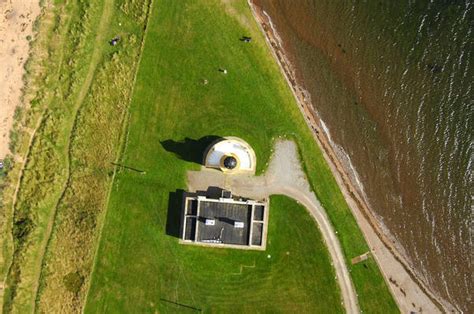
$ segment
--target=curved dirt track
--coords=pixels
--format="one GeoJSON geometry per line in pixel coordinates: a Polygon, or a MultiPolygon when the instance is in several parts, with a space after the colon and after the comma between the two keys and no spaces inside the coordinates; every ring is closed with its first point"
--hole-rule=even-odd
{"type": "Polygon", "coordinates": [[[265,198],[273,194],[280,194],[288,196],[303,204],[316,221],[329,251],[340,288],[345,308],[348,313],[358,313],[359,309],[356,294],[344,258],[341,247],[334,230],[325,211],[312,191],[300,164],[297,148],[294,142],[285,140],[276,142],[273,156],[265,174],[261,176],[247,175],[226,175],[219,171],[204,168],[200,171],[188,171],[188,187],[190,191],[205,191],[210,186],[216,186],[230,190],[235,194],[257,199],[265,198]]]}

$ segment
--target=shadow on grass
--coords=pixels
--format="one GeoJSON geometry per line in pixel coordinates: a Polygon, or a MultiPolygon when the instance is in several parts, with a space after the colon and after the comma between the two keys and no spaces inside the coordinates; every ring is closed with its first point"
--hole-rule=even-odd
{"type": "Polygon", "coordinates": [[[202,309],[188,305],[184,304],[169,300],[162,298],[161,297],[160,301],[163,302],[175,305],[176,306],[180,307],[184,309],[188,309],[193,310],[198,312],[202,312],[202,309]]]}
{"type": "Polygon", "coordinates": [[[185,138],[183,141],[165,140],[160,142],[163,147],[166,151],[174,153],[178,157],[183,160],[200,164],[204,163],[203,162],[203,157],[205,152],[209,145],[218,140],[222,138],[218,136],[210,135],[201,138],[197,140],[189,138],[185,138]]]}
{"type": "Polygon", "coordinates": [[[166,234],[175,237],[180,238],[181,224],[181,219],[184,214],[183,212],[184,208],[183,203],[185,194],[185,190],[179,189],[174,192],[169,192],[169,198],[167,215],[166,228],[166,234]]]}

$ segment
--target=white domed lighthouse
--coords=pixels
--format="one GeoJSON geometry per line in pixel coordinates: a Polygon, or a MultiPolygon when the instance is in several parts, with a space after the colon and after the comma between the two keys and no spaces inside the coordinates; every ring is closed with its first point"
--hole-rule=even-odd
{"type": "Polygon", "coordinates": [[[219,169],[224,172],[228,173],[245,172],[255,172],[256,166],[256,156],[254,151],[246,141],[236,137],[226,137],[211,144],[206,151],[204,158],[204,164],[206,167],[219,169]]]}

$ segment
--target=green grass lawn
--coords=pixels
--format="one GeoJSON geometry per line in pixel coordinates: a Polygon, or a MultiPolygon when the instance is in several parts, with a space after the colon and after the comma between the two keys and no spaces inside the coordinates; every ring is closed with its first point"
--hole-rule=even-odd
{"type": "MultiPolygon", "coordinates": [[[[266,252],[225,249],[216,249],[177,244],[175,238],[163,237],[165,213],[150,211],[146,215],[150,216],[135,229],[144,229],[148,235],[124,234],[116,227],[113,232],[116,237],[128,236],[128,240],[120,240],[120,249],[128,251],[128,258],[123,258],[118,267],[113,267],[113,263],[118,263],[113,257],[101,259],[101,265],[107,273],[97,276],[89,296],[86,312],[164,312],[173,312],[190,311],[188,307],[215,312],[252,312],[258,309],[264,312],[343,312],[338,289],[326,250],[320,234],[314,230],[314,222],[304,209],[292,200],[282,196],[274,196],[271,200],[271,218],[267,248],[266,252]],[[150,246],[144,245],[143,240],[150,246]]],[[[135,202],[137,207],[147,205],[147,200],[135,202]]]]}
{"type": "MultiPolygon", "coordinates": [[[[206,136],[238,136],[249,142],[256,151],[258,173],[263,171],[276,137],[281,136],[293,139],[298,143],[303,163],[313,187],[337,231],[347,260],[368,250],[366,243],[299,111],[294,99],[253,19],[245,1],[222,3],[218,1],[154,1],[147,32],[146,40],[130,110],[129,128],[121,164],[146,171],[146,175],[123,169],[117,173],[110,198],[86,305],[86,312],[174,312],[189,309],[166,302],[171,301],[210,311],[266,311],[341,312],[339,291],[316,225],[305,211],[286,198],[276,197],[271,199],[269,241],[267,252],[213,249],[179,245],[178,239],[166,234],[168,212],[180,210],[175,206],[169,206],[169,199],[177,189],[186,189],[185,176],[188,169],[198,169],[199,165],[193,162],[195,154],[179,157],[164,148],[161,142],[168,140],[180,142],[189,139],[198,140],[206,136]],[[245,34],[255,38],[250,45],[238,40],[245,34]],[[255,268],[243,268],[242,275],[233,275],[243,265],[255,265],[255,268]],[[219,67],[228,69],[227,76],[218,71],[219,67]],[[204,79],[209,80],[207,85],[201,84],[204,79]]],[[[362,311],[367,312],[397,312],[396,306],[374,261],[370,260],[364,265],[350,266],[362,311]]],[[[187,152],[186,143],[180,151],[187,152]]]]}

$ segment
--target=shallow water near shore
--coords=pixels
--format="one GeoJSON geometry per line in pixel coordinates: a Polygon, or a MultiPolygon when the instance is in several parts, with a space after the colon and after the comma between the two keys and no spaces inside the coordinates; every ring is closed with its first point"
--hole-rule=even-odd
{"type": "Polygon", "coordinates": [[[468,296],[472,290],[472,218],[473,104],[473,45],[474,5],[468,1],[430,3],[426,1],[382,1],[354,2],[310,0],[259,0],[254,2],[268,13],[281,37],[290,60],[296,68],[299,79],[310,94],[315,110],[324,123],[334,144],[340,146],[350,159],[373,211],[387,229],[400,243],[410,262],[429,285],[443,297],[465,312],[474,312],[473,300],[468,296]]]}

